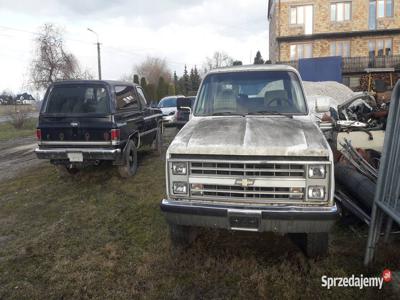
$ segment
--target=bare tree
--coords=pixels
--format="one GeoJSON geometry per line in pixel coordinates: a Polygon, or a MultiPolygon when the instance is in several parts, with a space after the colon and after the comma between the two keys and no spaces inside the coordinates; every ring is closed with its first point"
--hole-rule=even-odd
{"type": "Polygon", "coordinates": [[[166,60],[161,58],[153,57],[147,57],[145,61],[138,65],[136,65],[134,69],[136,74],[138,74],[140,78],[145,78],[149,84],[157,85],[160,77],[163,77],[167,83],[172,83],[172,73],[167,64],[166,60]]]}
{"type": "Polygon", "coordinates": [[[204,73],[206,73],[210,70],[217,68],[223,67],[232,66],[234,61],[228,54],[222,51],[222,52],[217,51],[211,56],[213,57],[207,57],[204,63],[203,64],[204,73]]]}
{"type": "Polygon", "coordinates": [[[67,52],[64,47],[63,35],[61,30],[53,24],[44,24],[40,33],[35,40],[36,48],[36,55],[31,64],[30,75],[33,86],[37,89],[45,89],[52,83],[58,80],[75,79],[83,74],[80,71],[79,65],[77,60],[73,54],[67,52]]]}

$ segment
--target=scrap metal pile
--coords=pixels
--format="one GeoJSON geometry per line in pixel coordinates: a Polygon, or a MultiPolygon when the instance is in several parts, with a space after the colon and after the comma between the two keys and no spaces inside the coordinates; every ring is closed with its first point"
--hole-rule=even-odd
{"type": "Polygon", "coordinates": [[[340,83],[322,82],[319,83],[305,83],[305,88],[310,107],[315,107],[314,100],[321,96],[330,98],[330,113],[321,116],[315,113],[316,118],[320,120],[321,126],[332,148],[335,158],[335,173],[336,185],[335,198],[346,210],[359,218],[369,225],[371,214],[371,209],[373,204],[386,126],[390,102],[377,101],[372,93],[355,93],[340,83]]]}

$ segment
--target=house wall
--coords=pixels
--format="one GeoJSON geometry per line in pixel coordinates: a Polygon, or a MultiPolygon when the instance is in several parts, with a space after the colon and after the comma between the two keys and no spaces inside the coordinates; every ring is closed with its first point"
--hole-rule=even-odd
{"type": "MultiPolygon", "coordinates": [[[[294,25],[290,25],[290,7],[298,5],[307,5],[312,4],[314,12],[313,33],[327,33],[357,31],[365,31],[369,30],[368,26],[369,18],[369,0],[355,0],[347,1],[352,3],[352,16],[350,21],[340,22],[332,22],[330,16],[330,4],[339,1],[335,0],[275,0],[275,10],[270,20],[270,57],[273,62],[278,61],[288,61],[290,58],[290,44],[283,42],[279,45],[275,38],[281,36],[300,36],[304,35],[304,26],[294,25]]],[[[393,55],[400,54],[400,35],[393,36],[371,37],[360,37],[348,39],[351,43],[351,57],[364,56],[368,56],[368,42],[370,39],[383,38],[393,38],[393,55]]],[[[400,0],[392,0],[394,4],[393,9],[393,17],[377,19],[377,29],[393,29],[400,28],[400,0]]],[[[308,42],[313,44],[313,57],[330,56],[330,40],[326,39],[321,39],[308,42]]],[[[298,41],[301,42],[301,37],[298,41]]]]}

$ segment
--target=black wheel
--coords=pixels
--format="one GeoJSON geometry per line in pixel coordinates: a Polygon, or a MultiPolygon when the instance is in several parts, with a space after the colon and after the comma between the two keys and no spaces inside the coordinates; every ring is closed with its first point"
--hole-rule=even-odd
{"type": "Polygon", "coordinates": [[[163,141],[161,124],[160,124],[157,129],[156,136],[152,144],[152,148],[155,152],[156,150],[160,156],[162,156],[163,148],[163,141]]]}
{"type": "Polygon", "coordinates": [[[326,256],[328,252],[329,240],[329,233],[304,233],[302,234],[291,234],[290,236],[295,243],[302,249],[309,258],[314,258],[326,256]]]}
{"type": "Polygon", "coordinates": [[[193,228],[189,226],[185,226],[173,224],[169,224],[170,232],[170,236],[171,242],[173,247],[178,249],[181,248],[185,248],[189,247],[194,240],[195,238],[195,233],[193,228]]]}
{"type": "Polygon", "coordinates": [[[135,145],[133,141],[131,139],[126,147],[126,149],[124,155],[124,165],[120,166],[118,166],[118,170],[121,177],[123,178],[127,178],[135,175],[137,170],[138,165],[137,158],[137,150],[135,145]]]}
{"type": "Polygon", "coordinates": [[[58,173],[61,177],[72,177],[78,174],[79,173],[79,169],[77,168],[72,168],[66,165],[55,165],[56,169],[57,169],[58,173]]]}

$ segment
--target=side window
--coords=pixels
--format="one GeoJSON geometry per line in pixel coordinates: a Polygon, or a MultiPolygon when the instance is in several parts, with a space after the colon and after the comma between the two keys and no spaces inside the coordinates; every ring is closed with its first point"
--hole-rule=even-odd
{"type": "Polygon", "coordinates": [[[137,97],[133,86],[115,86],[116,102],[117,106],[117,110],[132,109],[139,109],[139,105],[137,97]]]}
{"type": "Polygon", "coordinates": [[[137,87],[137,91],[139,95],[139,99],[141,103],[141,105],[143,108],[147,106],[147,103],[146,98],[144,94],[144,92],[141,87],[137,87]]]}

